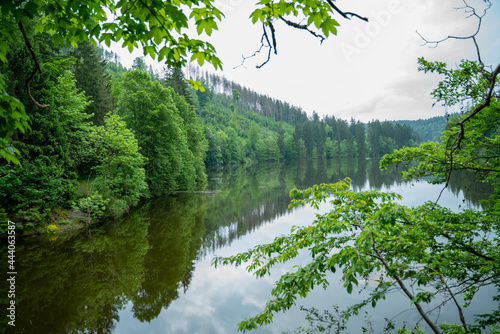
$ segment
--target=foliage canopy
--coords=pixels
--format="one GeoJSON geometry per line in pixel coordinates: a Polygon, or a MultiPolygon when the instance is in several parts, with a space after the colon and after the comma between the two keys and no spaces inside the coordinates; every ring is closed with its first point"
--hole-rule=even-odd
{"type": "Polygon", "coordinates": [[[381,162],[382,169],[392,164],[403,164],[406,168],[402,175],[407,180],[431,176],[430,182],[448,184],[451,173],[464,170],[475,173],[479,181],[490,181],[495,185],[490,204],[480,211],[470,209],[454,212],[431,201],[416,207],[406,207],[398,203],[400,195],[375,191],[356,192],[349,189],[349,178],[334,184],[320,184],[305,190],[293,189],[289,195],[293,198],[289,208],[308,205],[318,209],[321,203],[328,202],[332,208],[327,213],[318,214],[314,223],[304,227],[293,227],[290,234],[275,238],[271,243],[257,246],[245,252],[230,257],[214,257],[213,265],[243,265],[258,278],[267,275],[276,264],[292,260],[304,249],[311,255],[308,263],[282,275],[278,280],[263,311],[239,324],[239,330],[246,331],[271,322],[275,313],[286,310],[295,305],[298,297],[306,297],[315,286],[326,287],[329,283],[327,274],[341,270],[341,281],[347,292],[351,293],[360,280],[371,280],[377,285],[367,298],[340,313],[340,325],[367,305],[375,306],[394,288],[398,289],[416,309],[430,330],[435,333],[448,330],[449,326],[436,323],[425,306],[435,301],[440,306],[449,303],[455,306],[460,323],[451,327],[464,333],[478,332],[500,322],[500,237],[500,207],[499,203],[500,159],[499,90],[497,80],[500,70],[500,66],[489,72],[482,63],[464,60],[455,69],[448,69],[444,63],[419,60],[420,70],[441,73],[446,77],[433,92],[433,97],[449,106],[461,104],[462,113],[452,118],[439,143],[431,142],[412,148],[403,148],[385,156],[381,162]],[[471,303],[477,292],[485,286],[491,286],[495,295],[491,298],[496,305],[486,314],[475,315],[474,323],[465,318],[464,311],[471,303]]]}
{"type": "MultiPolygon", "coordinates": [[[[2,17],[0,24],[0,61],[7,64],[7,55],[11,50],[9,44],[16,32],[21,31],[27,48],[31,55],[35,67],[26,81],[26,90],[33,103],[42,109],[48,105],[38,103],[30,94],[30,84],[37,72],[42,73],[38,58],[25,27],[34,22],[36,34],[47,33],[54,44],[75,47],[79,42],[104,43],[109,47],[112,42],[117,42],[130,51],[141,46],[144,53],[159,61],[164,61],[167,66],[181,68],[188,60],[197,61],[200,66],[207,62],[213,65],[215,69],[222,69],[221,60],[217,57],[215,47],[199,36],[210,36],[217,28],[224,15],[215,5],[215,0],[205,0],[149,1],[151,0],[127,1],[98,0],[84,1],[64,0],[55,2],[44,0],[30,0],[26,1],[4,1],[0,6],[0,13],[2,17]],[[196,34],[188,29],[195,28],[196,34]]],[[[267,41],[267,46],[276,52],[276,39],[274,25],[278,20],[294,28],[306,30],[322,40],[332,34],[336,34],[336,28],[339,24],[331,15],[336,12],[345,18],[361,17],[355,13],[343,12],[331,1],[309,0],[297,0],[292,2],[278,1],[260,1],[250,17],[253,23],[261,22],[264,28],[262,39],[267,41]]],[[[6,160],[19,164],[18,156],[19,152],[11,144],[13,134],[18,130],[24,132],[30,129],[29,121],[22,103],[6,89],[6,75],[0,72],[0,152],[6,160]]],[[[201,87],[200,82],[191,80],[193,87],[201,87]]]]}

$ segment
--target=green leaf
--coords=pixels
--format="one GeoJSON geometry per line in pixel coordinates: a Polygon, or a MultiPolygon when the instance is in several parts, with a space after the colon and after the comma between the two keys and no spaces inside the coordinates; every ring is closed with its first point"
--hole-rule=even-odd
{"type": "Polygon", "coordinates": [[[142,49],[144,50],[144,55],[150,55],[152,59],[155,59],[156,52],[156,48],[153,46],[146,46],[142,49]]]}
{"type": "Polygon", "coordinates": [[[347,287],[347,291],[350,295],[352,293],[353,289],[353,287],[351,283],[348,283],[347,287]]]}

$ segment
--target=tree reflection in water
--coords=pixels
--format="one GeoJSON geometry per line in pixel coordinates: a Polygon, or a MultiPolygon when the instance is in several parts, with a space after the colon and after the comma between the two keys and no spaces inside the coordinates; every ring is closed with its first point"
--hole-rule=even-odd
{"type": "MultiPolygon", "coordinates": [[[[355,190],[370,188],[381,190],[403,184],[395,170],[379,171],[378,160],[354,159],[312,160],[228,168],[218,171],[210,171],[209,189],[217,192],[198,194],[179,194],[147,201],[125,218],[93,227],[92,238],[83,232],[63,235],[48,235],[34,239],[18,240],[16,247],[17,280],[16,285],[16,333],[112,333],[119,321],[119,312],[130,304],[133,316],[141,322],[151,322],[189,287],[197,262],[223,247],[228,247],[236,240],[285,215],[290,214],[288,193],[293,187],[304,188],[320,183],[332,183],[347,177],[351,177],[351,187],[355,190]]],[[[488,185],[475,183],[469,174],[456,174],[449,187],[454,196],[463,196],[464,206],[480,206],[479,199],[486,198],[491,189],[488,185]]],[[[5,278],[0,287],[3,291],[8,291],[5,278]]],[[[6,245],[1,245],[2,256],[7,256],[6,245]]],[[[2,317],[2,327],[6,328],[8,318],[2,317]]],[[[1,302],[8,302],[4,294],[1,302]]]]}

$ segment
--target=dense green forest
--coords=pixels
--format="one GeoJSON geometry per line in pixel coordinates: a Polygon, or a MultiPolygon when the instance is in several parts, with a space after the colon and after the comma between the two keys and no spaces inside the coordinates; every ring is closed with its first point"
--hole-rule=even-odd
{"type": "Polygon", "coordinates": [[[398,123],[402,125],[407,125],[409,126],[418,133],[421,142],[425,142],[432,141],[438,142],[441,140],[440,138],[443,132],[447,126],[449,116],[437,116],[427,119],[410,120],[400,121],[394,121],[394,123],[398,123]]]}
{"type": "MultiPolygon", "coordinates": [[[[351,316],[356,315],[367,305],[374,307],[388,295],[397,291],[420,314],[415,328],[398,328],[398,333],[421,332],[419,322],[435,333],[498,333],[500,320],[500,253],[499,249],[500,195],[500,101],[500,65],[491,46],[496,26],[486,28],[486,43],[478,39],[487,12],[495,5],[487,0],[482,8],[464,1],[457,10],[478,27],[471,35],[454,36],[452,31],[439,31],[445,38],[433,41],[418,33],[426,46],[438,47],[453,39],[473,43],[476,53],[463,48],[450,49],[460,61],[452,65],[419,57],[417,64],[420,72],[438,74],[442,79],[431,94],[438,104],[461,112],[452,116],[440,136],[433,132],[443,130],[443,120],[428,120],[421,123],[343,120],[336,117],[319,117],[214,75],[186,67],[190,61],[222,70],[222,62],[209,38],[224,16],[213,0],[145,1],[68,1],[29,0],[0,2],[0,150],[0,233],[8,230],[10,270],[14,270],[16,229],[54,230],[121,215],[145,198],[158,198],[145,204],[173,206],[176,198],[159,197],[180,190],[202,189],[207,179],[206,168],[249,163],[297,159],[303,162],[319,162],[322,157],[382,157],[380,168],[401,167],[404,181],[423,180],[448,187],[456,171],[472,171],[479,182],[492,182],[493,191],[482,210],[468,209],[453,211],[433,199],[411,208],[402,204],[400,194],[372,190],[361,191],[351,188],[351,178],[291,191],[289,209],[330,204],[329,212],[315,214],[315,220],[241,253],[212,259],[212,266],[249,264],[246,269],[257,277],[267,276],[275,265],[282,265],[307,251],[309,259],[282,271],[260,312],[238,324],[241,332],[271,323],[275,314],[287,311],[316,286],[328,286],[332,273],[339,272],[341,285],[350,295],[359,283],[377,275],[373,289],[335,317],[339,333],[351,316]],[[114,42],[131,51],[142,46],[143,53],[167,65],[163,73],[156,73],[139,57],[130,70],[123,67],[113,53],[100,52],[94,45],[114,42]],[[491,308],[479,314],[467,308],[474,299],[486,297],[495,303],[491,308]],[[439,317],[446,303],[454,309],[457,324],[441,323],[439,317]],[[480,294],[487,285],[495,291],[485,296],[480,294]],[[477,59],[463,59],[475,53],[477,59]]],[[[201,216],[190,209],[202,205],[197,198],[180,200],[171,224],[157,224],[157,216],[137,213],[140,223],[128,227],[114,226],[117,236],[135,232],[134,239],[113,245],[106,238],[71,248],[61,244],[57,254],[77,250],[79,258],[72,262],[50,257],[43,246],[37,256],[19,259],[26,269],[19,278],[42,278],[44,270],[63,265],[57,273],[68,273],[76,283],[87,270],[107,279],[105,284],[88,289],[105,298],[105,318],[72,311],[73,324],[91,322],[96,330],[107,328],[128,295],[135,303],[134,315],[142,321],[150,321],[177,296],[178,288],[189,284],[195,252],[204,233],[201,216]],[[126,255],[131,265],[103,272],[102,267],[88,247],[106,254],[126,255]],[[151,252],[143,247],[149,230],[151,237],[147,242],[166,256],[159,258],[148,257],[139,269],[137,257],[151,252]],[[119,283],[122,270],[131,271],[133,277],[119,295],[111,282],[119,283]],[[189,246],[180,252],[169,251],[169,243],[189,246]],[[174,280],[157,280],[173,267],[174,280]],[[163,296],[154,291],[170,291],[163,296]],[[132,242],[125,252],[124,243],[132,242]]],[[[248,19],[262,27],[261,48],[269,51],[256,67],[263,67],[277,51],[277,25],[306,31],[321,42],[330,36],[336,36],[341,23],[357,20],[373,23],[372,17],[387,17],[399,10],[391,5],[384,12],[365,14],[345,8],[334,1],[296,0],[292,1],[256,1],[248,19]]],[[[35,288],[32,302],[45,305],[65,288],[51,293],[35,288]]],[[[449,20],[453,17],[434,11],[421,11],[427,22],[437,17],[449,20]]],[[[85,305],[71,298],[65,298],[67,311],[85,305]]],[[[90,280],[75,285],[80,293],[90,280]]],[[[20,284],[18,291],[26,290],[27,284],[20,284]]]]}
{"type": "Polygon", "coordinates": [[[31,226],[62,221],[87,221],[119,216],[138,204],[140,199],[160,196],[179,190],[202,189],[206,181],[205,168],[236,164],[299,159],[346,157],[379,157],[400,147],[413,147],[420,142],[419,134],[408,124],[374,121],[364,124],[353,119],[349,121],[329,116],[321,119],[314,111],[311,118],[300,108],[258,93],[215,74],[200,71],[200,67],[166,68],[160,73],[147,66],[142,58],[136,58],[130,70],[120,64],[118,55],[84,42],[73,48],[55,46],[46,36],[30,30],[43,72],[31,84],[31,95],[48,106],[39,110],[22,86],[29,74],[24,65],[30,53],[21,45],[22,35],[14,36],[8,63],[1,66],[9,79],[8,91],[26,106],[26,112],[31,122],[31,131],[14,133],[13,144],[20,152],[20,166],[2,161],[0,167],[0,186],[1,214],[31,226]],[[203,89],[192,89],[184,76],[194,77],[202,83],[203,89]]]}

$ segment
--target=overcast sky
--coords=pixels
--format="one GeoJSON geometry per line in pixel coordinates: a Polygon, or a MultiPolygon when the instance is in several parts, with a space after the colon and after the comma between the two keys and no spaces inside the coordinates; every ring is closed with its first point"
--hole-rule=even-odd
{"type": "MultiPolygon", "coordinates": [[[[472,40],[450,40],[442,43],[435,49],[424,45],[416,30],[429,40],[438,40],[450,35],[464,36],[473,33],[477,27],[477,19],[457,8],[465,6],[463,0],[341,0],[336,2],[341,9],[357,13],[370,19],[369,23],[357,19],[347,20],[336,17],[340,24],[337,36],[333,36],[321,43],[307,32],[294,29],[281,24],[275,24],[276,31],[278,55],[273,55],[270,62],[260,69],[254,67],[266,59],[267,54],[247,60],[243,66],[235,68],[242,63],[242,55],[249,56],[259,48],[262,28],[259,24],[254,26],[248,18],[256,1],[230,0],[217,0],[217,4],[226,17],[209,40],[216,48],[224,67],[220,75],[256,91],[300,107],[310,115],[315,111],[320,115],[333,115],[338,118],[348,119],[352,117],[365,123],[373,119],[390,120],[427,118],[446,114],[442,107],[432,107],[433,101],[430,93],[440,79],[437,75],[426,74],[417,72],[417,58],[423,56],[430,61],[444,61],[453,66],[462,59],[478,59],[472,40]]],[[[496,66],[500,60],[500,5],[496,1],[483,20],[483,27],[478,37],[484,63],[496,66]]],[[[130,67],[133,58],[139,54],[129,55],[126,50],[119,52],[123,65],[130,67]]],[[[469,0],[468,3],[476,8],[479,14],[483,14],[484,4],[483,0],[469,0]]],[[[206,69],[214,70],[209,64],[206,69]]]]}

